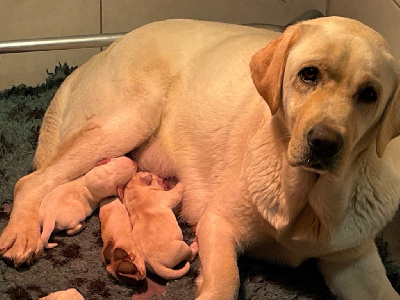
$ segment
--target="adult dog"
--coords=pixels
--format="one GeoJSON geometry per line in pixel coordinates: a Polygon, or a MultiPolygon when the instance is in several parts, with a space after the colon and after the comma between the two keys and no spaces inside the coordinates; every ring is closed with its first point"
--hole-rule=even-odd
{"type": "Polygon", "coordinates": [[[177,176],[185,185],[182,216],[196,226],[201,264],[198,299],[234,299],[238,293],[239,279],[236,258],[243,253],[289,265],[296,266],[309,257],[316,257],[321,271],[332,291],[345,299],[400,299],[389,283],[372,239],[392,217],[397,209],[400,192],[399,170],[396,166],[397,141],[388,142],[400,134],[399,64],[390,53],[387,44],[378,33],[356,21],[337,17],[329,17],[303,22],[290,27],[281,35],[268,30],[216,23],[182,20],[166,21],[147,25],[128,34],[75,71],[63,84],[55,96],[44,118],[35,159],[37,170],[16,183],[14,204],[9,223],[1,235],[0,244],[3,256],[18,265],[38,257],[42,249],[38,215],[39,205],[44,196],[57,186],[74,179],[89,171],[102,159],[119,156],[132,151],[140,166],[162,176],[177,176]]]}

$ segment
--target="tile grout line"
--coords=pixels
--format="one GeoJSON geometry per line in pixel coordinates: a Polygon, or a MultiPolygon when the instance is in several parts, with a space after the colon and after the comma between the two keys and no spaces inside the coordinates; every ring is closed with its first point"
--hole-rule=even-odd
{"type": "Polygon", "coordinates": [[[103,16],[102,12],[103,14],[102,7],[102,0],[99,0],[100,17],[100,34],[103,34],[103,16]]]}
{"type": "MultiPolygon", "coordinates": [[[[100,22],[99,26],[100,32],[100,34],[103,34],[103,13],[102,4],[103,0],[99,0],[99,8],[100,22]]],[[[100,52],[104,51],[103,50],[103,47],[100,47],[100,52]]]]}
{"type": "Polygon", "coordinates": [[[326,12],[325,16],[329,16],[330,14],[330,0],[327,0],[326,7],[326,12]]]}

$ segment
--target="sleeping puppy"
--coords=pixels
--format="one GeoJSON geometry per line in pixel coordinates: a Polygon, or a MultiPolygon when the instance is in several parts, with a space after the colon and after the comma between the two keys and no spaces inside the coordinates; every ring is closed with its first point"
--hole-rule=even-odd
{"type": "Polygon", "coordinates": [[[328,17],[297,23],[281,34],[264,29],[201,21],[173,20],[149,24],[128,34],[76,70],[65,80],[52,101],[44,118],[35,155],[36,171],[20,179],[16,185],[10,221],[0,236],[0,253],[17,265],[37,258],[42,250],[38,212],[41,200],[52,190],[89,172],[103,157],[117,157],[131,151],[142,168],[164,177],[177,177],[185,186],[182,204],[182,218],[196,227],[201,265],[197,299],[236,299],[240,284],[237,257],[245,254],[295,267],[310,257],[316,258],[322,274],[331,290],[343,299],[400,299],[388,280],[373,241],[375,236],[396,213],[400,197],[400,164],[398,158],[400,127],[400,67],[381,35],[357,21],[338,17],[328,17]]]}
{"type": "Polygon", "coordinates": [[[194,259],[197,254],[198,248],[197,242],[193,242],[190,246],[184,242],[182,233],[172,209],[174,208],[181,202],[183,194],[183,187],[182,183],[178,183],[173,189],[165,192],[165,185],[162,178],[150,173],[144,172],[138,172],[124,188],[124,202],[130,217],[130,222],[132,226],[132,235],[144,257],[147,269],[165,279],[175,279],[183,276],[190,270],[190,262],[194,259]],[[179,269],[172,269],[176,266],[185,260],[184,266],[179,269]]]}
{"type": "Polygon", "coordinates": [[[74,288],[70,288],[70,289],[55,292],[51,293],[45,297],[40,298],[39,300],[84,300],[83,296],[74,288]]]}
{"type": "Polygon", "coordinates": [[[105,262],[107,271],[115,278],[122,281],[135,281],[144,279],[146,276],[146,269],[143,255],[134,241],[132,237],[132,228],[127,210],[120,198],[112,198],[101,201],[100,206],[99,217],[101,224],[101,234],[103,245],[101,254],[103,262],[105,262]]]}
{"type": "Polygon", "coordinates": [[[84,175],[72,181],[59,186],[46,195],[40,206],[39,213],[40,223],[42,227],[41,239],[45,248],[54,248],[58,243],[48,243],[51,233],[55,230],[66,230],[67,235],[72,235],[77,233],[83,229],[84,221],[98,206],[99,202],[106,197],[118,194],[118,187],[122,188],[123,185],[135,174],[137,166],[132,160],[127,157],[123,156],[121,157],[103,160],[94,168],[84,175]]]}

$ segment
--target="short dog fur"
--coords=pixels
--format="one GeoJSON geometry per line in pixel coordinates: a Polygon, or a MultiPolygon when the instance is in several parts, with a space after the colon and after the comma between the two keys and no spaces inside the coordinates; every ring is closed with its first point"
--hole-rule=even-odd
{"type": "Polygon", "coordinates": [[[142,253],[132,237],[132,228],[128,212],[124,204],[120,198],[104,199],[100,204],[99,216],[101,224],[101,233],[103,244],[101,255],[103,261],[106,265],[106,270],[115,278],[122,281],[135,281],[144,279],[146,276],[146,269],[144,257],[142,253]]]}
{"type": "Polygon", "coordinates": [[[137,167],[133,161],[127,157],[122,156],[104,161],[84,175],[72,181],[59,186],[46,195],[42,201],[40,206],[39,213],[40,223],[42,227],[41,239],[45,248],[54,248],[58,243],[47,243],[53,230],[66,230],[67,234],[72,235],[77,233],[82,230],[85,219],[92,214],[94,210],[98,207],[101,200],[109,196],[113,196],[118,195],[118,187],[122,187],[136,173],[137,167]]]}
{"type": "Polygon", "coordinates": [[[182,233],[172,209],[176,207],[181,201],[183,196],[183,187],[182,183],[178,183],[175,187],[168,191],[164,190],[161,178],[153,174],[146,172],[139,172],[128,182],[124,189],[124,202],[130,217],[130,222],[132,226],[132,236],[138,246],[138,249],[143,253],[147,269],[165,279],[175,279],[183,276],[190,270],[190,262],[194,259],[197,254],[198,248],[197,242],[193,242],[190,246],[184,242],[182,233]],[[179,269],[172,269],[182,262],[185,264],[179,269]]]}
{"type": "Polygon", "coordinates": [[[41,201],[51,190],[88,172],[103,158],[119,156],[132,151],[139,164],[159,176],[176,176],[185,186],[181,216],[189,223],[196,224],[201,270],[197,299],[233,299],[237,297],[240,282],[236,258],[242,253],[296,267],[307,258],[315,257],[328,286],[343,299],[400,299],[387,278],[373,241],[374,237],[394,215],[399,203],[400,185],[398,150],[400,90],[399,86],[400,68],[381,35],[357,21],[338,17],[329,17],[302,22],[291,26],[282,34],[263,29],[218,23],[184,20],[171,20],[147,25],[128,34],[78,68],[61,86],[46,113],[41,130],[35,160],[37,170],[17,181],[10,222],[0,236],[1,255],[18,265],[37,258],[42,250],[38,212],[41,201]]]}

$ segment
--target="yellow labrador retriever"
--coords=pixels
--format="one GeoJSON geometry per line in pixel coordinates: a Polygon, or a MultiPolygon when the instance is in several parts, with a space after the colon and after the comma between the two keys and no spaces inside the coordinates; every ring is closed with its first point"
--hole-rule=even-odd
{"type": "Polygon", "coordinates": [[[388,142],[400,134],[399,64],[390,53],[387,44],[378,33],[356,21],[337,17],[330,17],[303,22],[288,28],[282,35],[263,29],[216,23],[184,20],[172,20],[147,25],[128,34],[75,71],[59,89],[44,118],[35,159],[37,170],[16,184],[14,205],[10,220],[0,239],[1,255],[19,265],[37,258],[42,250],[38,213],[41,200],[55,187],[72,180],[91,170],[101,159],[119,156],[131,151],[141,167],[162,176],[177,176],[185,186],[182,214],[185,219],[196,226],[201,266],[197,299],[235,299],[240,285],[236,258],[243,253],[295,267],[309,257],[315,257],[329,288],[343,299],[400,299],[390,284],[373,242],[374,237],[392,217],[397,209],[400,195],[400,168],[396,167],[399,142],[388,142]]]}

